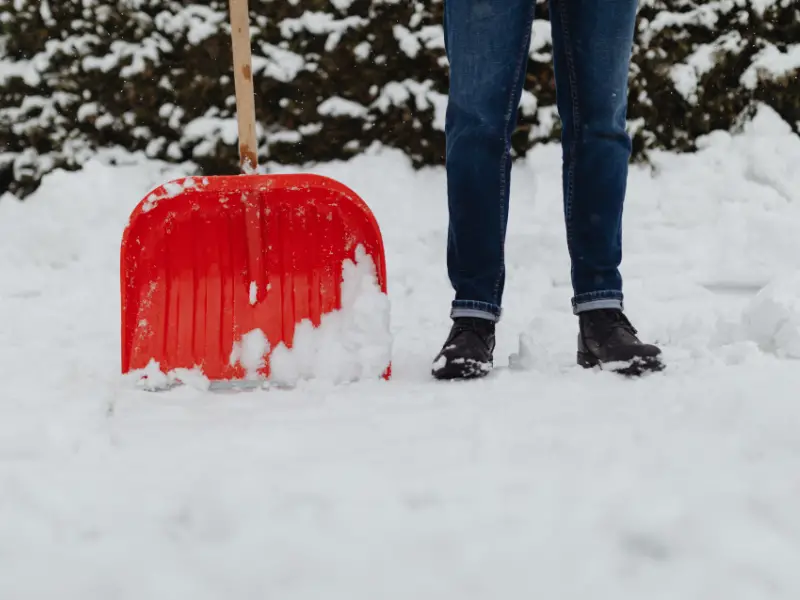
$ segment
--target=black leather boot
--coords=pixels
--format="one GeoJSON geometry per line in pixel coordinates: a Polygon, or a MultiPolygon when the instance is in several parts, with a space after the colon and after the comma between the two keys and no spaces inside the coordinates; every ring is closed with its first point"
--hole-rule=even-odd
{"type": "Polygon", "coordinates": [[[599,309],[579,313],[579,329],[577,360],[578,364],[586,368],[592,368],[596,366],[625,375],[637,376],[647,372],[661,371],[665,368],[661,358],[661,350],[654,345],[642,343],[637,336],[637,331],[620,309],[599,309]]]}
{"type": "Polygon", "coordinates": [[[493,366],[493,353],[495,346],[495,323],[485,319],[464,317],[454,319],[453,325],[445,343],[433,364],[432,375],[438,380],[471,379],[482,377],[488,374],[493,366]]]}

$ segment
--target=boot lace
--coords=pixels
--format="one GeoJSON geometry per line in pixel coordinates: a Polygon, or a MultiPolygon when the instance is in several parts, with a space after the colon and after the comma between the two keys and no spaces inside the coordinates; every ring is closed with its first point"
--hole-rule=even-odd
{"type": "Polygon", "coordinates": [[[609,309],[602,309],[596,311],[598,317],[597,321],[600,326],[599,329],[604,330],[605,334],[603,337],[607,340],[613,335],[616,330],[621,330],[628,333],[633,336],[637,336],[638,330],[632,324],[625,314],[621,310],[609,309]]]}

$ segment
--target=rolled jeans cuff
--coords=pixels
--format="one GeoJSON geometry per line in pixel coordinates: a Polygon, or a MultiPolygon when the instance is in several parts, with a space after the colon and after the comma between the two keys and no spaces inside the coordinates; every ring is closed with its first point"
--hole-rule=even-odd
{"type": "Polygon", "coordinates": [[[623,310],[623,296],[622,292],[615,290],[604,290],[576,295],[572,300],[573,313],[576,315],[586,311],[602,309],[616,309],[623,310]]]}
{"type": "Polygon", "coordinates": [[[495,322],[499,321],[501,316],[502,311],[500,307],[496,305],[484,302],[467,300],[455,300],[452,304],[450,317],[454,319],[462,317],[479,318],[495,322]]]}

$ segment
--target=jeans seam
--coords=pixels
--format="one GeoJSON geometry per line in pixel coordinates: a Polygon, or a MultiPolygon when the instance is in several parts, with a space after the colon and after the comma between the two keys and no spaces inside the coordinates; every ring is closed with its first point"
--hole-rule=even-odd
{"type": "Polygon", "coordinates": [[[507,167],[508,161],[507,157],[510,153],[509,142],[507,143],[509,125],[515,110],[514,101],[522,67],[530,50],[531,32],[532,22],[536,6],[535,0],[530,0],[526,22],[528,26],[521,45],[521,50],[517,58],[513,81],[510,91],[510,95],[504,121],[504,149],[501,155],[500,174],[499,207],[501,217],[500,221],[501,261],[502,266],[498,273],[493,292],[494,303],[499,305],[498,298],[500,284],[505,273],[505,259],[503,227],[503,215],[506,208],[505,190],[507,186],[508,171],[507,167]]]}
{"type": "Polygon", "coordinates": [[[574,301],[578,302],[595,299],[607,298],[620,299],[623,297],[623,293],[618,290],[599,290],[597,291],[587,292],[574,295],[574,301]]]}
{"type": "MultiPolygon", "coordinates": [[[[558,4],[561,20],[561,25],[564,42],[564,51],[569,83],[570,102],[572,106],[573,138],[570,144],[570,159],[567,174],[567,187],[565,200],[565,215],[568,247],[572,248],[573,240],[572,217],[572,207],[575,183],[575,165],[577,161],[577,150],[580,133],[580,115],[577,86],[577,76],[575,70],[574,58],[572,54],[568,11],[564,0],[559,0],[558,4]]],[[[570,268],[574,278],[574,263],[570,268]]]]}
{"type": "Polygon", "coordinates": [[[457,299],[452,302],[452,306],[468,306],[473,307],[478,306],[483,307],[500,308],[494,303],[476,300],[462,299],[457,299]]]}

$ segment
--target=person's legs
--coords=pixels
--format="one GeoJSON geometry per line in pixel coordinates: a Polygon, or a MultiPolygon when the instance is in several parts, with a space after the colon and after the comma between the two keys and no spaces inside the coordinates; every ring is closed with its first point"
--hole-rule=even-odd
{"type": "Polygon", "coordinates": [[[659,348],[639,342],[633,327],[623,314],[622,279],[619,270],[622,257],[622,218],[632,141],[626,131],[629,70],[638,0],[550,0],[550,6],[558,107],[562,122],[564,212],[568,247],[572,263],[573,309],[580,321],[578,362],[586,367],[607,363],[629,363],[624,368],[632,372],[660,369],[659,348]]]}
{"type": "Polygon", "coordinates": [[[448,273],[455,292],[451,313],[454,323],[445,343],[434,363],[433,375],[440,379],[480,377],[488,373],[493,363],[494,323],[500,318],[505,279],[504,249],[508,216],[511,162],[510,139],[514,129],[529,56],[531,28],[535,9],[535,0],[445,0],[445,43],[450,65],[450,86],[445,128],[449,225],[447,251],[448,273]]]}
{"type": "Polygon", "coordinates": [[[575,312],[596,308],[622,308],[622,280],[618,268],[621,262],[621,225],[631,147],[631,142],[626,130],[627,90],[637,5],[637,0],[550,0],[550,8],[556,77],[558,107],[562,122],[564,208],[568,246],[572,263],[573,305],[575,312]]]}
{"type": "Polygon", "coordinates": [[[514,129],[529,55],[531,27],[535,8],[535,0],[445,0],[445,42],[450,65],[449,99],[446,117],[446,160],[449,212],[450,216],[447,253],[449,276],[455,292],[451,315],[455,317],[474,317],[499,320],[505,280],[504,249],[508,211],[511,162],[510,153],[510,138],[514,129]]]}

